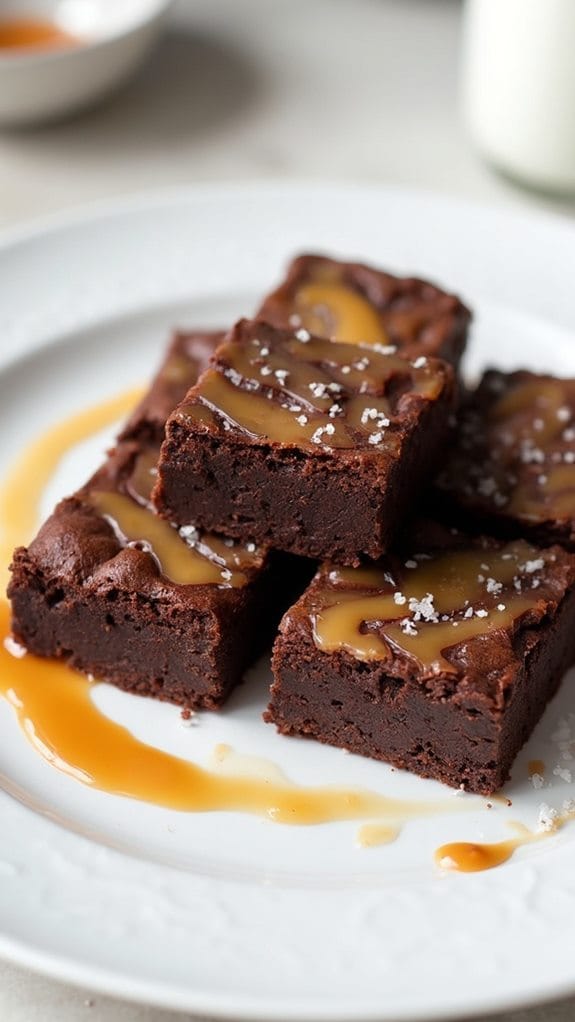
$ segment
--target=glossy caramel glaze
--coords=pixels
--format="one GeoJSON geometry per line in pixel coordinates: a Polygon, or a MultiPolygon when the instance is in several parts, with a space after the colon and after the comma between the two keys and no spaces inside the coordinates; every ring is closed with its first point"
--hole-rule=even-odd
{"type": "Polygon", "coordinates": [[[556,560],[554,550],[541,551],[524,541],[488,546],[470,541],[449,551],[425,548],[404,561],[398,560],[370,568],[344,569],[326,565],[321,569],[305,599],[310,616],[315,645],[326,652],[345,651],[358,660],[379,660],[392,662],[397,656],[410,659],[422,674],[461,673],[468,642],[496,632],[511,633],[524,615],[543,616],[549,603],[554,606],[560,594],[555,582],[546,578],[546,568],[556,560]],[[452,662],[448,651],[458,647],[457,663],[452,662]]]}
{"type": "Polygon", "coordinates": [[[344,343],[360,343],[366,345],[389,345],[389,339],[377,312],[365,297],[337,279],[319,280],[314,283],[304,284],[294,294],[293,312],[301,327],[316,335],[329,338],[344,343]]]}
{"type": "Polygon", "coordinates": [[[130,454],[131,447],[120,445],[110,461],[111,471],[101,471],[79,494],[82,501],[88,504],[112,526],[117,539],[123,547],[135,546],[153,556],[164,577],[180,585],[217,585],[223,587],[239,587],[247,583],[249,574],[263,564],[264,552],[251,543],[243,544],[200,531],[191,525],[178,529],[156,515],[151,506],[151,490],[155,481],[159,447],[152,443],[133,459],[130,454]]]}
{"type": "Polygon", "coordinates": [[[492,371],[485,375],[476,394],[472,397],[462,418],[458,448],[440,477],[440,488],[451,493],[464,505],[536,526],[544,522],[571,523],[575,518],[575,380],[562,380],[521,371],[510,375],[492,371]]]}
{"type": "Polygon", "coordinates": [[[111,523],[118,538],[123,545],[137,545],[154,556],[163,575],[178,585],[201,585],[212,584],[237,586],[245,584],[247,578],[242,573],[230,571],[198,548],[194,542],[188,544],[183,536],[168,523],[154,514],[147,508],[140,506],[125,494],[95,490],[90,493],[88,499],[91,506],[111,523]]]}
{"type": "Polygon", "coordinates": [[[35,17],[0,17],[0,50],[16,51],[21,50],[50,50],[74,47],[81,44],[81,40],[62,29],[55,23],[46,19],[35,17]]]}
{"type": "Polygon", "coordinates": [[[309,335],[308,330],[286,331],[276,330],[258,321],[241,321],[224,344],[218,348],[214,365],[206,371],[178,410],[177,417],[202,423],[208,427],[239,431],[252,438],[294,445],[310,450],[337,449],[369,450],[397,453],[400,432],[422,406],[437,399],[451,384],[451,370],[440,362],[423,358],[411,363],[379,347],[350,346],[309,335]]]}
{"type": "Polygon", "coordinates": [[[452,842],[442,846],[435,852],[435,861],[438,866],[443,869],[461,872],[476,872],[488,870],[507,862],[518,848],[532,841],[534,837],[518,837],[494,843],[452,842]]]}

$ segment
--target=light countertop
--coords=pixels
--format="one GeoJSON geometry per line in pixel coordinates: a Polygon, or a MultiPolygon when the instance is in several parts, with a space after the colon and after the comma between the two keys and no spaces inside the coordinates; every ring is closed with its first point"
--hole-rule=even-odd
{"type": "MultiPolygon", "coordinates": [[[[80,118],[47,128],[0,134],[0,228],[94,200],[172,184],[269,178],[299,178],[411,184],[493,204],[554,210],[575,218],[575,201],[555,200],[521,191],[486,167],[471,150],[461,126],[457,108],[457,66],[460,8],[458,0],[183,0],[176,5],[166,36],[136,80],[119,95],[80,118]]],[[[174,1014],[125,1004],[48,981],[10,965],[0,964],[0,1020],[9,1022],[167,1022],[174,1014]]],[[[572,1022],[575,1018],[575,998],[567,1003],[506,1015],[507,1022],[572,1022]]]]}

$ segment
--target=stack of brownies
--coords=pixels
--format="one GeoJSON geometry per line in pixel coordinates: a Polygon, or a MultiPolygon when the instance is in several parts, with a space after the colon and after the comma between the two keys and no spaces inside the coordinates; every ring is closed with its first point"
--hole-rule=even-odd
{"type": "Polygon", "coordinates": [[[219,707],[249,664],[274,638],[272,699],[264,717],[285,734],[306,735],[476,792],[492,793],[505,781],[516,756],[575,656],[575,502],[575,382],[524,373],[487,372],[475,393],[463,395],[457,376],[471,315],[459,300],[426,282],[316,255],[295,259],[282,285],[265,299],[253,320],[240,320],[229,333],[177,333],[147,394],[126,425],[102,468],[76,494],[60,503],[29,547],[15,551],[10,589],[15,637],[37,655],[61,657],[75,667],[126,689],[194,707],[219,707]]]}

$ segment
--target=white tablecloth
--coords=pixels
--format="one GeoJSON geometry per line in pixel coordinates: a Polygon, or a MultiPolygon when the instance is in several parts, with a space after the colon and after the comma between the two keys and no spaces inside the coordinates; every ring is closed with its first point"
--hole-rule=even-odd
{"type": "MultiPolygon", "coordinates": [[[[300,177],[412,184],[498,204],[555,209],[575,217],[575,202],[555,201],[523,192],[490,171],[474,154],[459,123],[456,91],[460,5],[454,0],[180,0],[165,38],[136,80],[119,95],[81,118],[49,128],[0,135],[0,226],[18,224],[33,217],[108,196],[177,183],[269,177],[300,177]]],[[[11,965],[0,964],[0,1021],[9,1022],[169,1022],[173,1014],[125,1004],[39,978],[11,965]]],[[[566,1022],[575,1019],[575,999],[560,1005],[515,1013],[508,1022],[566,1022]]]]}

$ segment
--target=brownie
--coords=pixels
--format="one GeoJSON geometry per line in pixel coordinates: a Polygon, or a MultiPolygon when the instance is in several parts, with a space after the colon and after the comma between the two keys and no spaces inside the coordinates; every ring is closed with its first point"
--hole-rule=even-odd
{"type": "Polygon", "coordinates": [[[285,280],[265,298],[257,313],[258,317],[278,327],[303,327],[313,333],[341,341],[394,346],[398,353],[412,359],[425,355],[444,358],[457,366],[464,351],[471,314],[458,298],[445,292],[433,284],[413,277],[402,278],[360,263],[340,261],[318,255],[302,255],[290,263],[285,280]]]}
{"type": "Polygon", "coordinates": [[[357,564],[361,555],[377,558],[386,548],[434,467],[446,441],[454,398],[453,368],[446,363],[421,356],[414,362],[361,345],[350,345],[312,336],[306,329],[281,330],[259,321],[241,320],[217,350],[211,364],[168,420],[154,499],[161,514],[180,525],[192,522],[228,536],[315,558],[329,558],[344,564],[357,564]]]}
{"type": "Polygon", "coordinates": [[[457,444],[437,482],[435,493],[438,508],[457,524],[506,536],[524,536],[542,544],[559,542],[575,550],[575,381],[521,371],[508,374],[490,369],[483,377],[476,391],[470,395],[462,410],[457,444]]]}
{"type": "Polygon", "coordinates": [[[175,331],[160,366],[150,386],[127,420],[118,436],[118,440],[139,440],[161,444],[164,436],[166,421],[171,413],[208,364],[217,346],[225,336],[225,331],[175,331]]]}
{"type": "Polygon", "coordinates": [[[59,504],[28,548],[15,550],[10,587],[14,636],[35,654],[61,658],[75,668],[131,691],[190,706],[218,707],[241,677],[245,667],[271,639],[282,610],[290,603],[290,566],[284,567],[265,550],[208,535],[190,526],[178,531],[152,513],[150,499],[165,417],[205,365],[219,336],[215,334],[177,335],[150,390],[124,428],[115,450],[85,486],[59,504]]]}
{"type": "Polygon", "coordinates": [[[305,735],[474,792],[490,795],[506,781],[514,757],[527,739],[575,656],[575,556],[556,545],[542,550],[524,540],[502,541],[484,537],[472,538],[430,523],[421,527],[407,556],[397,554],[371,566],[352,569],[323,564],[304,595],[285,615],[274,647],[272,699],[265,715],[283,734],[305,735]]]}

